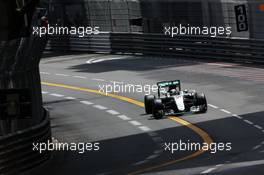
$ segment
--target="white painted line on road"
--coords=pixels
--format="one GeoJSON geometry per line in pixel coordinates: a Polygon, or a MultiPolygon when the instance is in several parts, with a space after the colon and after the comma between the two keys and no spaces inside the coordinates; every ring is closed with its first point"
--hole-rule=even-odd
{"type": "Polygon", "coordinates": [[[263,146],[264,142],[264,141],[262,141],[261,143],[263,146]]]}
{"type": "Polygon", "coordinates": [[[220,164],[216,165],[216,167],[220,167],[224,165],[225,164],[220,164]]]}
{"type": "Polygon", "coordinates": [[[77,98],[71,97],[65,97],[65,99],[71,100],[75,100],[77,98]]]}
{"type": "Polygon", "coordinates": [[[82,103],[86,105],[90,105],[95,104],[89,101],[79,101],[82,103]]]}
{"type": "Polygon", "coordinates": [[[139,165],[143,164],[147,162],[147,160],[142,160],[144,161],[139,161],[139,162],[132,164],[135,165],[139,165]]]}
{"type": "Polygon", "coordinates": [[[264,133],[264,130],[261,131],[264,133]]]}
{"type": "Polygon", "coordinates": [[[116,117],[118,117],[123,120],[131,120],[131,118],[130,118],[125,115],[119,115],[116,117]]]}
{"type": "Polygon", "coordinates": [[[133,125],[138,126],[142,125],[140,122],[136,121],[128,121],[133,125]]]}
{"type": "Polygon", "coordinates": [[[105,61],[114,60],[123,59],[129,57],[127,56],[122,56],[118,57],[106,58],[97,59],[93,59],[95,58],[87,60],[86,62],[87,64],[91,64],[105,61]]]}
{"type": "Polygon", "coordinates": [[[67,77],[71,75],[63,74],[54,74],[58,76],[62,76],[67,77]]]}
{"type": "Polygon", "coordinates": [[[213,108],[217,109],[220,108],[216,106],[211,104],[209,104],[207,105],[213,108]]]}
{"type": "Polygon", "coordinates": [[[94,105],[93,107],[98,108],[96,109],[104,110],[108,108],[100,105],[94,105]]]}
{"type": "Polygon", "coordinates": [[[254,123],[248,120],[242,120],[245,122],[251,125],[254,123]]]}
{"type": "Polygon", "coordinates": [[[116,115],[120,114],[120,113],[114,110],[108,110],[105,112],[112,114],[112,115],[116,115]]]}
{"type": "Polygon", "coordinates": [[[91,63],[96,63],[104,61],[104,59],[98,59],[96,60],[95,60],[91,63]]]}
{"type": "Polygon", "coordinates": [[[224,109],[220,109],[221,111],[227,113],[227,114],[231,114],[231,112],[224,109]]]}
{"type": "Polygon", "coordinates": [[[49,94],[56,97],[64,97],[64,95],[53,93],[54,94],[49,94]]]}
{"type": "Polygon", "coordinates": [[[211,172],[217,168],[210,168],[202,172],[200,173],[202,174],[206,174],[211,172]]]}
{"type": "Polygon", "coordinates": [[[236,114],[234,114],[231,116],[238,118],[238,119],[242,119],[242,117],[236,114]]]}
{"type": "Polygon", "coordinates": [[[40,74],[50,75],[50,73],[46,72],[40,72],[40,74]]]}
{"type": "Polygon", "coordinates": [[[254,147],[253,150],[255,150],[261,147],[261,145],[258,145],[254,147]]]}
{"type": "Polygon", "coordinates": [[[156,154],[152,155],[146,158],[147,160],[152,159],[153,159],[159,156],[160,155],[154,155],[156,154]]]}
{"type": "Polygon", "coordinates": [[[88,59],[90,60],[86,61],[87,64],[92,64],[95,59],[88,59]]]}
{"type": "Polygon", "coordinates": [[[151,129],[149,127],[145,126],[140,126],[139,129],[141,129],[143,131],[151,131],[151,129]]]}
{"type": "Polygon", "coordinates": [[[87,79],[86,77],[82,76],[73,76],[74,78],[87,79]]]}
{"type": "Polygon", "coordinates": [[[104,79],[92,78],[92,80],[99,81],[106,81],[104,79]]]}
{"type": "Polygon", "coordinates": [[[162,150],[156,150],[155,149],[154,154],[160,154],[164,151],[162,150]]]}
{"type": "Polygon", "coordinates": [[[264,129],[262,127],[258,125],[255,125],[253,126],[261,130],[264,129]]]}
{"type": "Polygon", "coordinates": [[[124,82],[114,81],[110,81],[111,83],[118,84],[124,84],[124,82]]]}
{"type": "Polygon", "coordinates": [[[42,91],[42,94],[48,94],[50,92],[42,91]]]}

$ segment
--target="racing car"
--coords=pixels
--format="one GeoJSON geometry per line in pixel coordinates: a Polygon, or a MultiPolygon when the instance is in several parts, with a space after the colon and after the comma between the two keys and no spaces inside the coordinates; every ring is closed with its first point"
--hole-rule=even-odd
{"type": "Polygon", "coordinates": [[[154,119],[159,119],[163,117],[164,116],[176,114],[182,114],[190,112],[193,113],[206,113],[207,111],[207,103],[206,98],[204,93],[199,93],[194,90],[181,90],[181,84],[180,80],[175,80],[171,81],[167,81],[159,82],[157,83],[158,89],[158,96],[152,95],[145,95],[144,100],[146,114],[153,114],[154,119]]]}

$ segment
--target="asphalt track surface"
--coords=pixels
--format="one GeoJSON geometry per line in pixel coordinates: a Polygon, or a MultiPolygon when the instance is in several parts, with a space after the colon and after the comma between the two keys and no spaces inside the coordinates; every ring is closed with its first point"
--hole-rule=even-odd
{"type": "Polygon", "coordinates": [[[52,129],[53,142],[72,143],[88,142],[94,143],[98,142],[101,148],[97,151],[87,151],[81,155],[75,151],[53,151],[51,161],[34,170],[29,174],[62,174],[66,175],[75,174],[85,175],[90,174],[156,174],[191,175],[195,174],[252,175],[260,175],[264,174],[264,85],[264,67],[249,64],[218,62],[189,59],[164,58],[149,56],[114,55],[100,54],[69,55],[42,59],[40,66],[44,106],[50,110],[52,129]],[[144,93],[136,92],[127,92],[113,93],[107,96],[99,92],[99,85],[128,84],[154,85],[157,81],[181,79],[183,89],[193,89],[206,94],[209,107],[207,114],[190,114],[168,117],[158,120],[153,119],[150,115],[146,115],[143,106],[144,93]],[[215,152],[194,150],[178,150],[173,153],[166,149],[165,143],[179,143],[179,141],[190,143],[231,143],[233,149],[215,152]]]}

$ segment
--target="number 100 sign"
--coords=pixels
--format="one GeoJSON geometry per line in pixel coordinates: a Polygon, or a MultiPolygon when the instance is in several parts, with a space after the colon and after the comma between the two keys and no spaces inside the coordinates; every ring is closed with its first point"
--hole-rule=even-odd
{"type": "Polygon", "coordinates": [[[239,32],[248,31],[248,27],[247,14],[246,5],[238,5],[234,7],[235,9],[236,20],[237,26],[237,31],[239,32]]]}

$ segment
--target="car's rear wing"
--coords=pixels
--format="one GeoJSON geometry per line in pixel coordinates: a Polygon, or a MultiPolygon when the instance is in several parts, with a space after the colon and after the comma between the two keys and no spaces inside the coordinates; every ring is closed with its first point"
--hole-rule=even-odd
{"type": "Polygon", "coordinates": [[[180,80],[174,80],[170,81],[165,81],[159,82],[158,81],[157,86],[161,88],[162,87],[166,87],[173,86],[173,85],[178,87],[182,87],[181,86],[180,80]]]}
{"type": "Polygon", "coordinates": [[[160,98],[160,89],[163,88],[173,86],[175,86],[179,88],[180,91],[181,89],[181,84],[180,80],[174,80],[170,81],[165,81],[159,82],[157,83],[158,89],[158,95],[160,98]]]}

